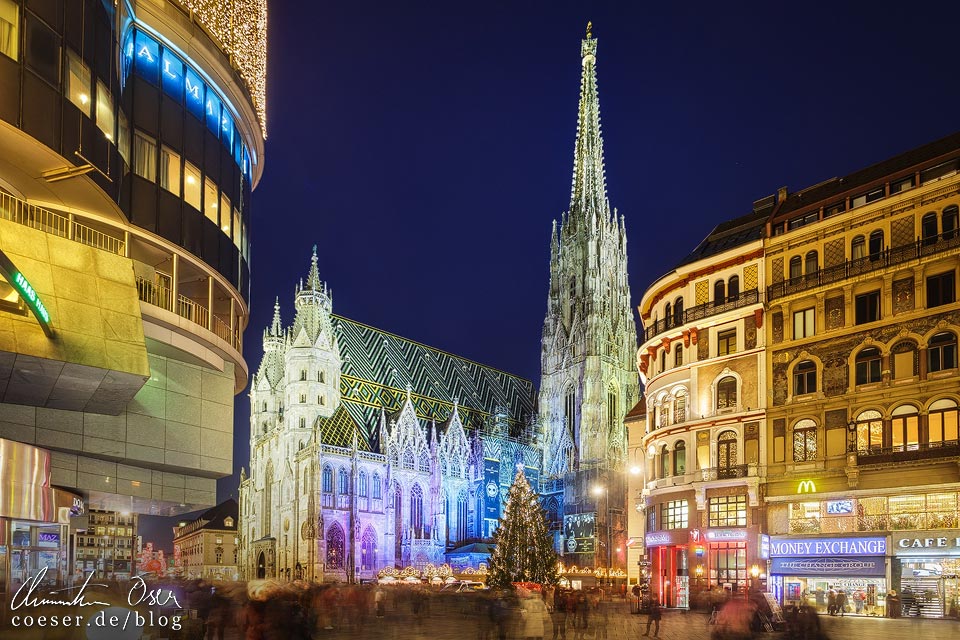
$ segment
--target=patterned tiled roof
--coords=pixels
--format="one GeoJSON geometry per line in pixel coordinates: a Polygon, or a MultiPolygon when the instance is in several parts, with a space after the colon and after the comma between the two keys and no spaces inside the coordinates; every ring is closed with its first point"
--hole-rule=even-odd
{"type": "MultiPolygon", "coordinates": [[[[399,411],[406,398],[408,384],[411,388],[411,399],[417,416],[422,420],[435,420],[438,424],[446,421],[452,412],[454,399],[458,399],[460,416],[465,428],[478,430],[499,407],[504,410],[510,422],[527,422],[534,412],[534,387],[530,381],[335,314],[332,318],[342,360],[340,390],[342,407],[360,430],[360,448],[379,453],[379,424],[382,409],[389,415],[399,411]]],[[[351,447],[352,434],[346,418],[339,409],[330,419],[322,420],[321,429],[325,443],[351,447]]]]}

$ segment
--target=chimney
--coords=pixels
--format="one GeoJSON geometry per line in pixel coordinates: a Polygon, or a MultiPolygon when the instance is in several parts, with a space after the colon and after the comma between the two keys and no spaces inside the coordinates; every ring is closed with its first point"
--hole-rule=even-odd
{"type": "Polygon", "coordinates": [[[778,189],[777,194],[777,199],[778,203],[782,203],[786,200],[788,192],[787,191],[787,187],[783,186],[778,189]]]}

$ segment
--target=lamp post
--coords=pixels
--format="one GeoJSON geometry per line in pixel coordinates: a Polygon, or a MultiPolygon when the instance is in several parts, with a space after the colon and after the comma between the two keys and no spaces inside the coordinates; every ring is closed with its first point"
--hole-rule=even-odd
{"type": "MultiPolygon", "coordinates": [[[[750,574],[752,579],[751,586],[751,590],[755,591],[759,591],[759,581],[760,569],[758,565],[754,563],[750,570],[750,574]]],[[[748,597],[749,595],[749,590],[748,591],[748,597]]]]}
{"type": "Polygon", "coordinates": [[[612,585],[611,568],[612,570],[612,534],[611,536],[612,529],[610,520],[609,497],[608,487],[605,485],[598,485],[593,488],[593,492],[595,496],[604,495],[606,530],[607,561],[606,572],[608,585],[612,585]]]}

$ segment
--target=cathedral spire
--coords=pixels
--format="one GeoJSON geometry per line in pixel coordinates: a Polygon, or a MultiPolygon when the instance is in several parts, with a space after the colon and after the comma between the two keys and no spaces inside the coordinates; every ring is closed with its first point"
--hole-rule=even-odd
{"type": "Polygon", "coordinates": [[[280,313],[279,297],[276,297],[275,303],[273,320],[269,332],[272,337],[280,337],[282,333],[282,325],[280,313]]]}
{"type": "Polygon", "coordinates": [[[581,44],[582,68],[581,84],[570,209],[571,222],[576,225],[578,221],[601,218],[605,220],[609,217],[609,206],[606,200],[606,190],[598,95],[595,64],[596,65],[597,40],[592,36],[592,23],[588,23],[586,35],[581,44]]]}
{"type": "Polygon", "coordinates": [[[320,291],[322,287],[319,276],[318,267],[317,246],[315,243],[312,249],[311,266],[307,278],[306,286],[315,291],[320,291]]]}

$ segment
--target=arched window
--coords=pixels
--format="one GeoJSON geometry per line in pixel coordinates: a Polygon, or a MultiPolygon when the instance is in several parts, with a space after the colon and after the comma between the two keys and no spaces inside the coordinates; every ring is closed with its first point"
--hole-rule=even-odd
{"type": "Polygon", "coordinates": [[[559,507],[559,503],[556,497],[551,497],[546,502],[546,519],[549,524],[559,522],[560,518],[559,507]]]}
{"type": "Polygon", "coordinates": [[[928,416],[928,423],[929,443],[931,447],[956,446],[960,437],[958,430],[960,423],[960,409],[955,401],[951,399],[940,399],[930,405],[928,416]]]}
{"type": "Polygon", "coordinates": [[[617,431],[619,420],[618,400],[615,388],[611,385],[608,389],[607,396],[607,410],[608,432],[613,433],[617,431]]]}
{"type": "Polygon", "coordinates": [[[734,275],[729,278],[727,286],[727,301],[734,301],[738,299],[740,294],[740,287],[739,276],[734,275]]]}
{"type": "Polygon", "coordinates": [[[669,449],[668,449],[667,445],[663,445],[660,452],[661,472],[661,478],[668,478],[671,474],[671,469],[669,449]]]}
{"type": "Polygon", "coordinates": [[[667,367],[667,349],[660,349],[660,372],[666,371],[667,367]]]}
{"type": "Polygon", "coordinates": [[[670,408],[669,403],[667,398],[663,398],[659,406],[658,428],[662,428],[669,425],[670,408]]]}
{"type": "Polygon", "coordinates": [[[854,237],[851,243],[851,260],[858,260],[864,258],[866,254],[865,251],[865,239],[863,235],[859,235],[854,237]]]}
{"type": "Polygon", "coordinates": [[[457,514],[456,541],[464,540],[467,538],[468,524],[468,502],[466,490],[461,490],[457,499],[457,514]]]}
{"type": "Polygon", "coordinates": [[[340,495],[347,495],[349,492],[349,477],[347,471],[342,468],[338,472],[338,482],[337,493],[340,495]]]}
{"type": "Polygon", "coordinates": [[[322,471],[322,491],[325,493],[332,493],[333,491],[332,471],[329,466],[325,465],[322,471]]]}
{"type": "Polygon", "coordinates": [[[891,375],[894,380],[907,379],[919,374],[919,362],[917,344],[911,340],[902,340],[893,346],[891,350],[891,375]]]}
{"type": "Polygon", "coordinates": [[[334,523],[329,527],[326,537],[327,548],[326,559],[326,568],[330,570],[340,570],[344,568],[344,534],[342,529],[338,523],[334,523]]]}
{"type": "Polygon", "coordinates": [[[714,285],[714,305],[719,305],[723,304],[726,300],[726,295],[725,282],[722,280],[717,280],[714,285]]]}
{"type": "Polygon", "coordinates": [[[927,353],[928,355],[928,372],[935,372],[950,369],[957,368],[957,339],[954,333],[948,331],[936,334],[929,340],[927,353]]]}
{"type": "Polygon", "coordinates": [[[799,420],[794,426],[793,435],[793,460],[796,462],[806,462],[815,460],[817,457],[817,427],[815,421],[808,419],[799,420]]]}
{"type": "Polygon", "coordinates": [[[415,460],[413,451],[406,449],[403,453],[401,463],[402,468],[407,469],[413,469],[415,460]]]}
{"type": "Polygon", "coordinates": [[[423,532],[423,497],[422,490],[419,484],[414,484],[411,490],[410,503],[410,525],[413,531],[413,534],[416,539],[421,539],[423,532]]]}
{"type": "Polygon", "coordinates": [[[793,372],[794,386],[794,395],[802,395],[817,392],[817,385],[816,366],[814,362],[810,360],[804,360],[796,365],[793,372]]]}
{"type": "Polygon", "coordinates": [[[868,248],[870,260],[873,261],[880,259],[883,250],[884,240],[884,234],[882,230],[874,230],[869,237],[869,246],[868,248]]]}
{"type": "Polygon", "coordinates": [[[364,498],[368,497],[368,477],[365,471],[360,471],[358,478],[358,496],[364,498]]]}
{"type": "Polygon", "coordinates": [[[395,553],[397,558],[402,558],[402,544],[404,535],[403,518],[403,493],[401,485],[394,480],[393,487],[394,525],[395,541],[395,553]]]}
{"type": "Polygon", "coordinates": [[[674,326],[674,319],[672,313],[672,306],[670,302],[666,302],[664,312],[665,325],[668,327],[674,326]]]}
{"type": "Polygon", "coordinates": [[[682,423],[686,421],[686,417],[687,395],[685,389],[678,389],[674,395],[674,423],[682,423]]]}
{"type": "Polygon", "coordinates": [[[737,467],[738,457],[738,443],[736,431],[728,430],[719,434],[718,439],[718,457],[717,462],[718,474],[718,478],[736,477],[735,472],[737,467]]]}
{"type": "Polygon", "coordinates": [[[430,472],[430,462],[429,457],[426,451],[423,451],[420,456],[418,466],[418,470],[421,472],[430,472]]]}
{"type": "Polygon", "coordinates": [[[372,498],[376,500],[382,499],[382,482],[380,477],[378,473],[374,473],[372,480],[372,498]]]}
{"type": "Polygon", "coordinates": [[[719,410],[730,408],[735,408],[737,405],[737,380],[732,376],[726,376],[717,383],[717,399],[716,408],[719,410]]]}
{"type": "Polygon", "coordinates": [[[683,322],[684,306],[684,302],[682,297],[678,297],[674,302],[674,309],[673,313],[674,321],[674,325],[677,326],[681,325],[683,322]]]}
{"type": "Polygon", "coordinates": [[[377,570],[377,554],[376,535],[373,529],[368,526],[364,531],[361,541],[361,571],[373,571],[377,570]]]}
{"type": "Polygon", "coordinates": [[[893,452],[915,450],[919,449],[919,416],[917,408],[911,405],[901,405],[891,412],[891,445],[893,452]]]}
{"type": "Polygon", "coordinates": [[[800,256],[794,256],[790,259],[789,266],[790,278],[791,280],[799,278],[802,276],[802,260],[800,256]]]}
{"type": "Polygon", "coordinates": [[[261,519],[264,527],[265,535],[271,535],[272,531],[271,527],[272,525],[272,497],[274,489],[274,471],[272,462],[267,465],[263,495],[263,503],[262,507],[263,511],[261,519]]]}
{"type": "Polygon", "coordinates": [[[934,212],[929,212],[922,217],[921,226],[921,233],[922,243],[926,245],[936,244],[938,237],[938,225],[937,214],[934,212]]]}
{"type": "Polygon", "coordinates": [[[674,475],[683,475],[686,473],[685,450],[685,445],[684,441],[678,441],[675,446],[673,463],[674,469],[674,475]]]}
{"type": "Polygon", "coordinates": [[[873,410],[867,410],[860,413],[855,420],[856,436],[856,447],[859,452],[867,453],[882,449],[883,445],[883,425],[882,416],[879,411],[873,410]]]}
{"type": "Polygon", "coordinates": [[[819,270],[818,257],[818,251],[809,251],[805,257],[805,265],[804,270],[807,275],[813,275],[819,270]]]}
{"type": "Polygon", "coordinates": [[[958,212],[960,209],[955,205],[947,206],[943,211],[941,220],[942,230],[942,236],[944,240],[949,240],[957,237],[958,223],[958,212]]]}
{"type": "Polygon", "coordinates": [[[879,349],[875,347],[868,347],[860,350],[855,359],[855,384],[859,385],[880,382],[881,378],[881,354],[879,349]]]}
{"type": "Polygon", "coordinates": [[[683,363],[683,348],[682,344],[678,342],[674,348],[674,366],[677,367],[681,366],[683,363]]]}

